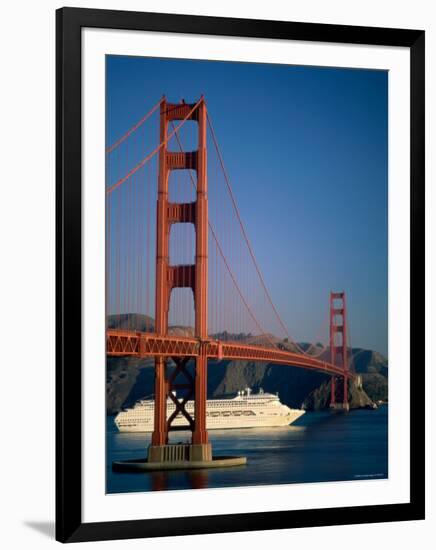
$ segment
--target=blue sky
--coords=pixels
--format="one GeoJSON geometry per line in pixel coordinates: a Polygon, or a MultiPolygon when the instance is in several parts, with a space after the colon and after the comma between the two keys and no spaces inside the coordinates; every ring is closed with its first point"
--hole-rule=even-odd
{"type": "Polygon", "coordinates": [[[165,94],[169,101],[176,102],[183,98],[188,102],[194,102],[204,93],[240,210],[260,265],[274,300],[292,335],[299,341],[310,341],[319,335],[321,321],[327,313],[329,290],[346,290],[352,345],[370,348],[387,354],[387,107],[388,77],[384,71],[237,63],[107,56],[107,140],[109,144],[116,140],[165,94]]]}

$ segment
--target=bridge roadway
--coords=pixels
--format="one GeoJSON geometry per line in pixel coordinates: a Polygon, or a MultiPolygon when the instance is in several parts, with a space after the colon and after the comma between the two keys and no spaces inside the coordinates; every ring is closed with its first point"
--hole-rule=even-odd
{"type": "Polygon", "coordinates": [[[313,370],[339,376],[353,377],[353,374],[335,365],[310,356],[273,348],[241,344],[237,342],[224,342],[211,339],[202,341],[197,338],[190,338],[171,335],[159,336],[153,333],[113,329],[108,329],[107,334],[106,348],[108,356],[124,356],[147,357],[155,356],[176,357],[196,357],[204,355],[213,360],[247,360],[294,366],[313,370]]]}

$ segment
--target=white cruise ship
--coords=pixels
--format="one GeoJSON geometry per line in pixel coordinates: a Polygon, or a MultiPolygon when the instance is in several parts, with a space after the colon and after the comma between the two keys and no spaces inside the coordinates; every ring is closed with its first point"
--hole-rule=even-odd
{"type": "MultiPolygon", "coordinates": [[[[219,429],[269,427],[287,426],[304,414],[304,410],[290,408],[280,402],[278,395],[266,393],[261,388],[257,394],[253,394],[250,389],[246,387],[245,391],[239,391],[234,398],[207,400],[206,424],[207,430],[219,429]]],[[[137,402],[132,408],[121,411],[115,418],[115,423],[118,429],[123,432],[152,432],[154,419],[154,401],[145,399],[137,402]]],[[[187,420],[179,414],[173,422],[175,426],[188,426],[187,420]]],[[[175,409],[173,401],[168,397],[167,408],[167,419],[175,409]]],[[[194,418],[194,401],[189,401],[186,405],[187,412],[194,418]]]]}

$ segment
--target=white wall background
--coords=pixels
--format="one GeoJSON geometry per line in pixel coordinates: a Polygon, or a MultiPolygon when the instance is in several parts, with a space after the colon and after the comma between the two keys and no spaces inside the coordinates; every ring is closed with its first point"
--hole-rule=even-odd
{"type": "MultiPolygon", "coordinates": [[[[0,368],[0,544],[5,549],[28,548],[39,550],[54,546],[54,353],[55,187],[54,174],[55,152],[55,9],[64,4],[53,0],[23,1],[2,4],[0,104],[1,177],[0,181],[0,344],[2,349],[0,368]]],[[[357,0],[306,0],[302,2],[285,2],[278,0],[239,2],[228,0],[207,3],[196,0],[174,1],[109,0],[105,2],[75,0],[71,5],[87,7],[304,21],[390,27],[423,28],[427,31],[427,315],[427,341],[432,349],[431,340],[436,334],[435,318],[429,313],[436,310],[436,296],[430,280],[436,280],[436,222],[430,219],[430,211],[436,207],[432,178],[432,131],[435,127],[435,112],[431,100],[435,93],[434,80],[436,18],[432,0],[357,0]]],[[[231,546],[317,548],[328,550],[350,545],[356,550],[378,547],[410,548],[417,544],[427,549],[436,535],[435,475],[428,467],[427,480],[428,519],[424,522],[416,522],[200,536],[146,541],[149,548],[171,549],[231,546]]],[[[430,401],[430,390],[436,382],[432,361],[428,354],[427,391],[427,427],[428,465],[435,463],[435,406],[430,401]]],[[[110,549],[143,547],[144,540],[99,543],[110,549]]]]}

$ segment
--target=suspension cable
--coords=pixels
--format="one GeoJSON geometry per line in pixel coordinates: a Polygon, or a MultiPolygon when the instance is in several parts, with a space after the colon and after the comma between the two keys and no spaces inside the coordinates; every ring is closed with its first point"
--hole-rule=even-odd
{"type": "Polygon", "coordinates": [[[251,257],[260,281],[269,302],[276,317],[284,332],[293,345],[303,354],[306,355],[306,353],[290,335],[273,302],[270,294],[267,288],[259,267],[243,223],[239,211],[230,182],[219,147],[209,114],[207,114],[208,123],[223,173],[232,203],[234,208],[245,240],[251,257]]]}
{"type": "Polygon", "coordinates": [[[116,142],[106,149],[106,154],[110,154],[114,150],[122,143],[146,121],[158,108],[162,104],[163,98],[158,102],[133,126],[119,139],[116,142]]]}

